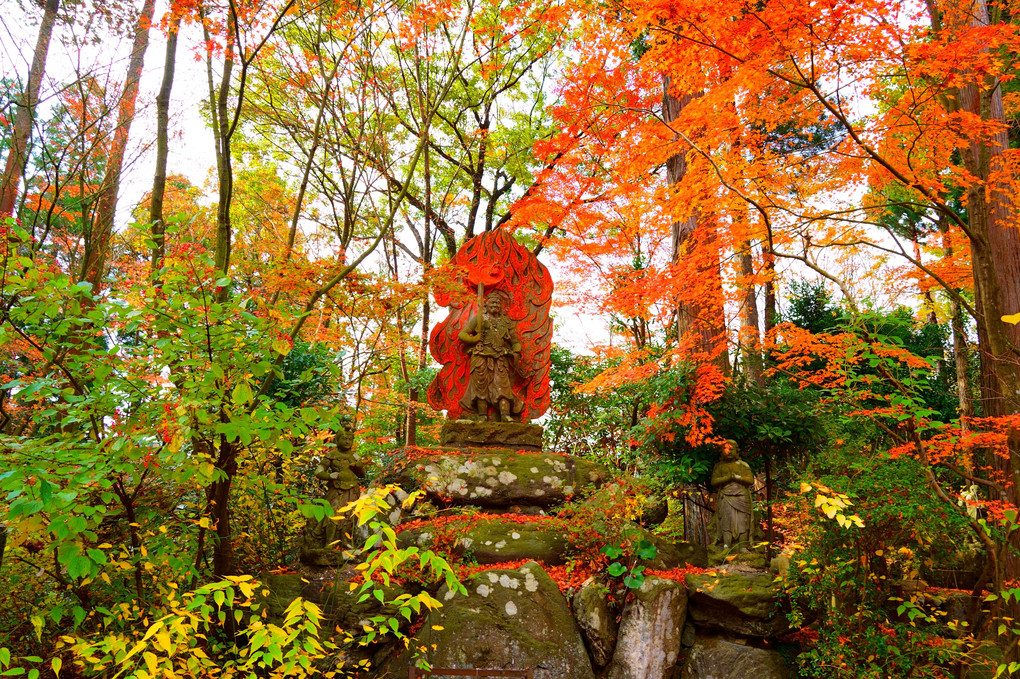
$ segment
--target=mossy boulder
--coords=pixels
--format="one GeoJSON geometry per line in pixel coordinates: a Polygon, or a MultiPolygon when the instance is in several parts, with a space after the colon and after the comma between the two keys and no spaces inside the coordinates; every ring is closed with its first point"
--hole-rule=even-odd
{"type": "Polygon", "coordinates": [[[783,607],[785,596],[770,573],[742,572],[738,571],[699,575],[688,575],[686,579],[690,601],[689,612],[692,620],[699,629],[717,630],[752,637],[776,637],[788,631],[789,627],[783,607]]]}
{"type": "Polygon", "coordinates": [[[790,673],[781,655],[777,652],[719,638],[711,637],[698,637],[689,652],[682,674],[682,679],[788,679],[790,673]]]}
{"type": "MultiPolygon", "coordinates": [[[[351,590],[348,583],[318,582],[308,580],[300,574],[271,574],[263,578],[263,590],[261,602],[273,618],[283,618],[287,607],[298,597],[319,605],[325,619],[346,629],[361,630],[363,621],[376,615],[397,616],[398,612],[396,605],[383,605],[372,595],[362,601],[359,589],[351,590]]],[[[387,602],[396,599],[405,590],[395,587],[380,587],[387,602]]],[[[401,623],[405,622],[403,618],[398,618],[401,623]]]]}
{"type": "Polygon", "coordinates": [[[395,452],[388,462],[384,480],[392,480],[407,489],[424,489],[431,500],[438,502],[485,507],[548,506],[559,504],[580,490],[600,486],[610,479],[610,472],[605,466],[570,456],[504,449],[460,451],[430,450],[426,455],[417,449],[403,449],[395,452]]]}
{"type": "Polygon", "coordinates": [[[456,556],[482,564],[493,564],[524,559],[533,559],[549,565],[559,565],[565,562],[568,544],[559,522],[554,519],[531,522],[519,522],[497,516],[489,518],[484,515],[478,515],[471,520],[457,524],[433,527],[427,524],[420,527],[403,531],[398,536],[399,543],[404,547],[415,545],[423,549],[433,549],[440,543],[449,545],[449,536],[454,535],[451,551],[456,556]]]}
{"type": "MultiPolygon", "coordinates": [[[[530,562],[518,569],[485,571],[468,578],[464,583],[468,592],[466,596],[443,588],[437,596],[444,606],[429,613],[421,630],[410,644],[411,648],[424,648],[423,658],[435,668],[479,668],[503,670],[533,668],[535,679],[594,679],[594,674],[580,634],[565,599],[554,582],[537,563],[530,562]]],[[[406,652],[390,666],[388,676],[404,677],[412,660],[410,653],[406,652]]]]}

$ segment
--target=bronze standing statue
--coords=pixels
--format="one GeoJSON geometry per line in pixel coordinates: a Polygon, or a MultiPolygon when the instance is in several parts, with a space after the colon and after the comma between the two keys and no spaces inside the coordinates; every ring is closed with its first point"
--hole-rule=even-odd
{"type": "Polygon", "coordinates": [[[730,439],[724,442],[720,461],[713,468],[711,480],[712,486],[718,489],[716,514],[720,533],[717,544],[726,550],[736,545],[739,551],[746,551],[751,540],[752,522],[752,504],[751,489],[754,479],[750,466],[739,458],[739,450],[736,442],[730,439]]]}
{"type": "Polygon", "coordinates": [[[514,362],[521,354],[521,343],[517,333],[515,323],[503,314],[503,301],[499,295],[492,293],[484,298],[484,305],[478,304],[484,311],[471,317],[459,334],[460,340],[467,345],[467,352],[470,356],[469,384],[460,404],[465,411],[490,420],[509,421],[519,417],[524,410],[524,402],[513,390],[512,372],[514,362]]]}

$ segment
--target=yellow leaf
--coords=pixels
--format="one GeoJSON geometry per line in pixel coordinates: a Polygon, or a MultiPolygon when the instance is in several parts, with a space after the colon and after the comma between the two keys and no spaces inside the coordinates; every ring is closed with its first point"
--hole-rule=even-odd
{"type": "Polygon", "coordinates": [[[58,677],[62,666],[62,660],[58,657],[54,657],[51,661],[51,666],[55,675],[58,677]]]}
{"type": "Polygon", "coordinates": [[[445,629],[443,626],[439,625],[432,625],[432,628],[433,630],[442,631],[445,629]]]}
{"type": "Polygon", "coordinates": [[[169,631],[164,628],[155,634],[155,642],[157,646],[161,648],[169,654],[171,653],[173,647],[172,646],[169,631]]]}
{"type": "Polygon", "coordinates": [[[812,486],[808,483],[802,482],[800,488],[800,493],[804,493],[808,492],[812,490],[812,486]]]}
{"type": "Polygon", "coordinates": [[[1015,314],[1002,316],[1001,319],[1004,322],[1015,325],[1020,323],[1020,312],[1015,314]]]}
{"type": "Polygon", "coordinates": [[[286,339],[280,338],[274,340],[272,343],[272,347],[275,352],[284,356],[288,355],[292,349],[292,344],[286,339]]]}
{"type": "Polygon", "coordinates": [[[837,513],[837,507],[831,506],[826,506],[823,510],[826,516],[831,519],[834,518],[837,513]]]}

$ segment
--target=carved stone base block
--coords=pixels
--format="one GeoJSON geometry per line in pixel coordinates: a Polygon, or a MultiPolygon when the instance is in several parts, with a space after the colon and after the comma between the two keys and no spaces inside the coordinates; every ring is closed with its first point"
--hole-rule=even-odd
{"type": "Polygon", "coordinates": [[[542,449],[543,426],[535,424],[515,422],[499,422],[459,420],[445,422],[441,431],[441,443],[445,446],[484,447],[495,447],[538,451],[542,449]]]}

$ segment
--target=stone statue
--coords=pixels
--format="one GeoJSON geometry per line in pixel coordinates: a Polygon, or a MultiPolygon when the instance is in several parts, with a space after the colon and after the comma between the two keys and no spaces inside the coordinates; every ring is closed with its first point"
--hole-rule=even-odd
{"type": "MultiPolygon", "coordinates": [[[[346,426],[333,435],[333,445],[322,458],[314,473],[315,477],[325,482],[326,489],[324,497],[332,509],[334,517],[341,508],[360,497],[360,483],[365,475],[364,465],[357,459],[353,449],[353,430],[346,426]]],[[[354,528],[353,517],[347,516],[340,520],[334,520],[329,517],[319,521],[309,521],[306,525],[301,547],[301,561],[313,565],[336,565],[340,560],[342,549],[351,546],[351,536],[354,528]]]]}
{"type": "Polygon", "coordinates": [[[510,421],[524,411],[524,404],[520,397],[514,393],[512,385],[512,365],[520,357],[521,343],[516,330],[516,324],[503,314],[503,301],[497,293],[491,293],[484,299],[483,312],[472,316],[459,334],[459,339],[468,346],[467,353],[471,356],[468,388],[459,402],[463,409],[480,417],[497,421],[510,421]]]}
{"type": "Polygon", "coordinates": [[[751,489],[754,479],[750,466],[739,458],[738,444],[732,440],[726,440],[722,447],[721,459],[712,470],[711,485],[718,489],[716,515],[719,534],[717,544],[726,550],[736,545],[739,551],[745,551],[750,543],[753,522],[751,489]]]}
{"type": "Polygon", "coordinates": [[[446,411],[449,422],[456,422],[466,413],[472,420],[481,416],[498,420],[501,425],[509,421],[525,424],[539,417],[549,408],[552,325],[550,313],[553,283],[548,271],[535,256],[504,229],[496,229],[476,236],[465,242],[447,265],[452,278],[435,290],[436,305],[449,308],[449,314],[432,329],[429,344],[430,352],[442,367],[427,390],[428,403],[437,410],[446,411]]]}

